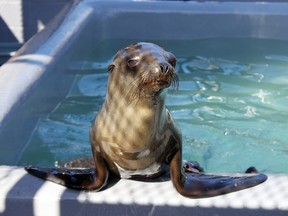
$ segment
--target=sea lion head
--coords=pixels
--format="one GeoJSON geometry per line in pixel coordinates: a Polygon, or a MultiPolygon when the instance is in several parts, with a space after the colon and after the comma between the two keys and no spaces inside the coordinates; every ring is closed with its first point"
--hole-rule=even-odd
{"type": "Polygon", "coordinates": [[[133,44],[117,52],[112,63],[108,68],[110,72],[109,85],[114,91],[116,89],[126,95],[130,100],[132,99],[155,96],[159,95],[162,91],[171,85],[177,88],[178,86],[178,78],[175,71],[176,61],[176,57],[171,53],[165,50],[156,44],[144,42],[133,44]]]}

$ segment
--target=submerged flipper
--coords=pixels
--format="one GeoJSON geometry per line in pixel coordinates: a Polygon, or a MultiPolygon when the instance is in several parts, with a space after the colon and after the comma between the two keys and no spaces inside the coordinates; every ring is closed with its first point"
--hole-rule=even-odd
{"type": "Polygon", "coordinates": [[[97,178],[96,180],[95,169],[94,169],[89,168],[85,169],[78,169],[56,168],[41,168],[33,166],[26,166],[25,169],[27,172],[35,176],[45,180],[48,180],[55,183],[71,188],[79,190],[99,190],[105,186],[107,181],[108,175],[105,179],[101,179],[97,178]]]}

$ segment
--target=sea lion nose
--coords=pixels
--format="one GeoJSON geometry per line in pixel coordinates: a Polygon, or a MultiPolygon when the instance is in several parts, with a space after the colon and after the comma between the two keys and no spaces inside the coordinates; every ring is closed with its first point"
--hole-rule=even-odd
{"type": "Polygon", "coordinates": [[[169,72],[170,68],[170,66],[166,63],[160,63],[159,67],[160,65],[160,69],[163,74],[167,74],[169,72]]]}

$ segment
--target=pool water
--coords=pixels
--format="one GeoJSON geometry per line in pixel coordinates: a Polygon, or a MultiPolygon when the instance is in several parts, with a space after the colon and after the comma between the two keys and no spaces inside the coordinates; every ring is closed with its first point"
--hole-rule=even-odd
{"type": "MultiPolygon", "coordinates": [[[[154,41],[175,54],[178,60],[177,69],[180,80],[179,89],[175,91],[170,89],[167,99],[167,105],[175,119],[182,129],[184,150],[183,155],[184,159],[198,161],[207,172],[224,172],[228,173],[243,172],[250,166],[256,166],[259,171],[267,173],[288,173],[288,41],[256,39],[224,39],[209,39],[185,41],[154,41]]],[[[69,72],[77,74],[69,95],[45,118],[40,119],[19,161],[19,165],[34,164],[42,166],[52,166],[57,162],[63,162],[78,158],[92,155],[89,142],[89,129],[91,122],[101,107],[105,97],[108,77],[107,68],[117,50],[130,43],[131,41],[115,40],[101,42],[85,60],[74,60],[69,66],[69,72]]]]}

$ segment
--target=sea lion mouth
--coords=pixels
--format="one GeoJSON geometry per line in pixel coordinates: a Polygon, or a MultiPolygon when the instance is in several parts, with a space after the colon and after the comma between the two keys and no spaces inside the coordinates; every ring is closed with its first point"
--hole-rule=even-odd
{"type": "Polygon", "coordinates": [[[171,82],[172,81],[160,79],[155,79],[157,80],[153,80],[147,81],[143,83],[145,86],[149,86],[153,88],[160,89],[168,88],[170,86],[171,82]]]}
{"type": "Polygon", "coordinates": [[[159,87],[161,89],[167,88],[170,87],[171,83],[171,81],[161,80],[157,80],[155,83],[155,85],[159,87]]]}
{"type": "Polygon", "coordinates": [[[159,85],[170,85],[170,82],[169,82],[165,80],[156,80],[156,83],[159,85]]]}
{"type": "Polygon", "coordinates": [[[143,79],[142,82],[143,87],[145,86],[149,87],[155,91],[157,92],[162,89],[169,88],[171,85],[174,90],[177,90],[179,86],[179,79],[177,74],[173,72],[168,75],[164,76],[158,76],[150,77],[147,79],[143,79]]]}

